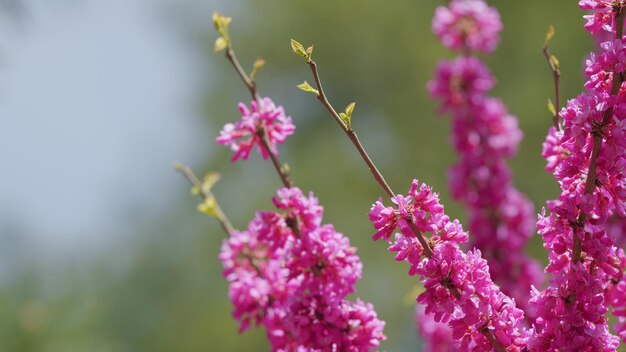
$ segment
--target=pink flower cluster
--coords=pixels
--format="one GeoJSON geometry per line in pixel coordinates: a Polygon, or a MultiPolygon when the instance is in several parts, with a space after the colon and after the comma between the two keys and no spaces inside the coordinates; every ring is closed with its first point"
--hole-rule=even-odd
{"type": "Polygon", "coordinates": [[[615,33],[615,20],[614,11],[619,8],[623,7],[626,3],[622,0],[580,0],[579,5],[582,9],[591,11],[591,14],[583,16],[586,20],[585,29],[594,35],[603,31],[615,33]]]}
{"type": "Polygon", "coordinates": [[[433,25],[434,32],[440,39],[445,46],[451,49],[456,50],[462,49],[467,50],[475,50],[488,53],[493,51],[499,42],[499,34],[502,30],[502,25],[499,14],[495,9],[490,7],[482,0],[453,0],[447,7],[441,6],[436,9],[433,25]]]}
{"type": "MultiPolygon", "coordinates": [[[[442,60],[437,67],[434,78],[427,86],[433,98],[441,101],[441,111],[452,113],[452,143],[461,160],[449,170],[449,183],[453,197],[467,206],[469,216],[470,246],[480,249],[484,258],[489,262],[489,270],[493,279],[507,295],[512,296],[532,321],[533,315],[528,304],[531,286],[540,284],[544,279],[538,262],[529,258],[523,250],[534,229],[534,212],[532,203],[514,187],[506,160],[515,155],[522,136],[515,117],[509,114],[505,106],[500,100],[485,95],[495,84],[495,79],[485,65],[476,57],[462,56],[450,61],[442,60]]],[[[440,33],[442,26],[440,13],[446,12],[457,13],[457,22],[462,13],[466,21],[480,22],[483,17],[499,21],[498,10],[488,7],[483,0],[453,0],[448,7],[439,7],[433,21],[433,29],[436,34],[445,39],[440,33]],[[459,9],[472,8],[471,12],[464,12],[459,9]]],[[[493,43],[489,51],[494,50],[498,33],[478,26],[476,34],[491,38],[493,43]]],[[[473,46],[469,38],[460,37],[461,46],[473,46]]],[[[454,34],[454,29],[446,29],[449,36],[454,34]]],[[[488,28],[501,28],[500,24],[488,28]]]]}
{"type": "Polygon", "coordinates": [[[249,225],[246,231],[237,231],[224,241],[220,255],[224,268],[224,275],[230,284],[229,296],[233,304],[233,316],[240,324],[240,331],[244,331],[252,324],[264,326],[273,351],[368,351],[378,346],[385,337],[383,333],[384,322],[379,321],[372,305],[359,300],[352,302],[345,299],[348,294],[354,293],[356,281],[361,277],[362,264],[348,240],[343,234],[336,232],[333,225],[322,225],[323,209],[313,195],[306,196],[297,188],[284,188],[279,190],[273,202],[279,211],[259,211],[249,225]]]}
{"type": "Polygon", "coordinates": [[[231,161],[235,161],[241,158],[246,160],[256,145],[259,152],[265,160],[271,154],[278,155],[277,145],[283,143],[289,135],[293,134],[295,130],[295,125],[291,122],[291,117],[287,117],[282,106],[276,106],[270,98],[259,98],[258,100],[252,101],[249,109],[244,103],[239,103],[239,109],[242,115],[242,119],[234,124],[230,123],[226,124],[220,133],[216,140],[220,144],[229,146],[234,153],[231,161]],[[263,144],[261,138],[262,133],[267,136],[269,151],[263,144]]]}
{"type": "MultiPolygon", "coordinates": [[[[557,348],[572,350],[616,351],[619,338],[610,334],[606,313],[611,305],[622,323],[615,326],[619,336],[624,338],[623,314],[626,300],[622,281],[624,268],[623,252],[615,247],[615,240],[622,236],[616,233],[621,227],[611,224],[626,217],[626,99],[624,87],[614,90],[614,79],[619,79],[626,66],[626,46],[622,38],[601,44],[601,52],[590,56],[586,63],[586,91],[574,99],[570,100],[560,113],[563,122],[560,130],[551,127],[542,152],[548,163],[546,169],[554,174],[561,189],[559,199],[548,202],[549,215],[542,213],[537,224],[549,253],[549,264],[545,270],[555,276],[545,291],[535,291],[531,302],[538,308],[538,315],[530,348],[537,351],[557,348]],[[596,176],[591,193],[587,185],[592,163],[596,165],[596,176]],[[580,259],[574,263],[574,238],[580,241],[580,259]]],[[[594,23],[588,18],[587,28],[592,32],[600,28],[614,32],[615,16],[624,4],[620,1],[588,1],[580,1],[581,8],[597,10],[594,23]]]]}
{"type": "Polygon", "coordinates": [[[527,335],[524,325],[524,313],[516,307],[515,301],[505,295],[491,279],[487,263],[478,249],[465,253],[459,248],[459,244],[467,242],[468,236],[457,220],[452,221],[444,212],[444,208],[440,203],[438,197],[429,187],[414,180],[407,196],[398,195],[393,198],[394,207],[383,205],[382,200],[377,201],[372,207],[369,217],[377,231],[373,238],[388,240],[389,250],[396,253],[396,260],[409,262],[409,275],[418,275],[425,288],[424,292],[418,296],[417,301],[425,306],[425,314],[433,314],[434,321],[447,323],[451,329],[453,338],[458,340],[460,350],[467,351],[481,351],[492,350],[491,338],[509,351],[521,351],[525,345],[527,335]],[[401,229],[392,241],[391,237],[396,228],[401,229]],[[427,232],[431,234],[428,239],[423,238],[427,232]],[[426,243],[429,248],[425,249],[421,243],[426,243]]]}

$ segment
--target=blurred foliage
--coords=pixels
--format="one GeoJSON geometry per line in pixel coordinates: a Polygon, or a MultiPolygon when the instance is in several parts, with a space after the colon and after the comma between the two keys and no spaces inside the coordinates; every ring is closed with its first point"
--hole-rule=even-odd
{"type": "MultiPolygon", "coordinates": [[[[356,1],[215,0],[215,9],[235,8],[230,34],[242,63],[248,68],[260,56],[267,64],[257,75],[259,91],[284,107],[298,125],[298,131],[281,150],[281,160],[290,164],[296,184],[305,191],[314,190],[326,210],[325,220],[350,237],[366,266],[357,294],[366,301],[374,303],[381,318],[387,322],[385,349],[392,351],[419,350],[419,342],[414,332],[412,299],[405,299],[418,280],[407,276],[407,266],[395,263],[383,244],[371,242],[372,227],[365,217],[373,200],[382,195],[353,147],[315,99],[294,86],[312,78],[304,62],[290,52],[289,38],[295,38],[306,46],[315,44],[315,56],[330,100],[339,110],[354,100],[357,104],[352,123],[372,157],[397,192],[405,192],[414,176],[434,186],[441,195],[450,215],[464,219],[463,209],[449,199],[446,177],[447,168],[457,159],[449,145],[449,119],[437,116],[435,105],[424,88],[440,58],[453,56],[431,33],[430,26],[435,7],[443,2],[434,0],[356,1]]],[[[197,213],[182,178],[179,184],[170,185],[182,190],[169,218],[154,219],[154,225],[136,243],[120,245],[121,250],[77,267],[51,272],[32,266],[0,285],[0,351],[267,351],[263,331],[254,330],[238,336],[236,324],[230,318],[230,306],[217,255],[223,235],[217,223],[197,213]]],[[[525,136],[517,158],[511,162],[517,186],[533,200],[538,210],[559,191],[552,177],[545,172],[540,150],[551,119],[545,101],[552,96],[552,77],[540,50],[550,23],[557,30],[550,50],[560,58],[562,74],[562,97],[573,97],[582,90],[582,61],[592,45],[582,27],[582,13],[573,2],[535,0],[519,1],[494,1],[490,3],[499,8],[505,25],[500,47],[492,56],[483,57],[500,83],[491,94],[501,98],[518,118],[525,136]]],[[[280,183],[271,166],[257,159],[230,165],[230,151],[217,147],[201,171],[216,170],[224,176],[214,190],[223,208],[237,226],[243,228],[256,209],[271,209],[271,197],[280,183]]],[[[238,118],[236,102],[248,99],[247,92],[221,53],[211,53],[217,33],[198,33],[197,45],[205,48],[210,74],[206,78],[209,87],[200,108],[205,111],[207,136],[213,138],[224,123],[238,118]]],[[[533,256],[546,260],[537,235],[528,249],[533,256]]]]}

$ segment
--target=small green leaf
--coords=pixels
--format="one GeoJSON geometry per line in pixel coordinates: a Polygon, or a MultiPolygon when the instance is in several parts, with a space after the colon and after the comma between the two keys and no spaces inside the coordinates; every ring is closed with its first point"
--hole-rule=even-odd
{"type": "Polygon", "coordinates": [[[214,197],[207,197],[203,203],[199,204],[197,208],[199,212],[204,213],[212,217],[216,218],[218,217],[217,208],[217,203],[214,197]]]}
{"type": "Polygon", "coordinates": [[[309,55],[302,44],[293,39],[291,39],[291,45],[293,52],[305,59],[306,59],[309,63],[310,59],[309,55]]]}
{"type": "Polygon", "coordinates": [[[313,94],[319,95],[319,91],[310,86],[308,82],[306,81],[303,82],[303,83],[297,86],[300,89],[306,92],[315,93],[313,94]]]}
{"type": "Polygon", "coordinates": [[[345,111],[347,116],[351,117],[355,107],[356,103],[355,102],[351,102],[346,108],[345,111]]]}
{"type": "Polygon", "coordinates": [[[213,13],[213,21],[216,29],[221,36],[228,38],[228,25],[232,22],[232,18],[225,16],[217,11],[213,13]]]}
{"type": "Polygon", "coordinates": [[[551,99],[548,99],[548,109],[550,113],[554,116],[558,115],[557,114],[556,109],[551,99]]]}
{"type": "Polygon", "coordinates": [[[558,70],[560,69],[560,65],[559,61],[556,56],[552,55],[550,57],[550,63],[554,70],[558,70]]]}
{"type": "Polygon", "coordinates": [[[545,39],[544,44],[544,48],[547,47],[552,38],[554,37],[555,33],[554,27],[551,25],[550,25],[547,33],[545,39]]]}
{"type": "Polygon", "coordinates": [[[285,163],[281,168],[281,171],[285,174],[289,175],[291,173],[291,169],[289,164],[285,163]]]}
{"type": "Polygon", "coordinates": [[[351,116],[349,116],[345,113],[339,113],[339,116],[346,126],[348,130],[348,131],[352,130],[351,125],[351,116]]]}
{"type": "Polygon", "coordinates": [[[312,56],[313,50],[314,50],[314,46],[312,45],[306,49],[306,53],[307,53],[309,58],[313,57],[312,56]]]}
{"type": "Polygon", "coordinates": [[[219,52],[223,50],[227,47],[228,47],[228,43],[226,39],[224,37],[220,37],[216,39],[214,48],[214,52],[219,52]]]}
{"type": "Polygon", "coordinates": [[[221,177],[222,176],[218,173],[214,172],[210,172],[205,175],[204,180],[202,184],[202,188],[204,192],[208,193],[210,192],[212,187],[218,182],[221,177]]]}
{"type": "Polygon", "coordinates": [[[256,60],[253,65],[253,68],[249,76],[252,81],[254,81],[256,75],[264,66],[266,62],[262,59],[260,58],[256,60]]]}

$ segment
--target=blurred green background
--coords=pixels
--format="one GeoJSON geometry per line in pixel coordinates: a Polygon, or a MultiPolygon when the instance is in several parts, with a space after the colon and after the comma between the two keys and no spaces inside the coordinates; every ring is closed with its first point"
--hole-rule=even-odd
{"type": "MultiPolygon", "coordinates": [[[[229,164],[230,151],[212,143],[224,123],[238,119],[237,102],[248,100],[248,93],[222,55],[213,53],[212,10],[219,10],[235,18],[230,31],[240,59],[247,68],[259,56],[268,62],[257,78],[260,94],[271,97],[293,117],[298,129],[281,149],[281,160],[290,163],[295,183],[305,191],[313,190],[325,208],[325,220],[350,237],[364,263],[363,279],[359,282],[357,296],[375,304],[379,317],[387,322],[384,349],[391,351],[421,350],[413,322],[414,299],[410,292],[418,280],[407,275],[408,266],[396,263],[383,244],[371,242],[372,228],[366,216],[372,202],[382,194],[347,139],[313,97],[294,87],[311,76],[305,64],[290,52],[289,38],[315,45],[315,55],[329,100],[339,109],[356,100],[354,125],[369,153],[396,192],[404,192],[416,177],[438,190],[451,216],[464,219],[463,209],[450,200],[445,174],[456,157],[449,144],[449,118],[438,116],[425,88],[439,59],[454,57],[433,37],[430,27],[434,9],[444,1],[419,0],[375,1],[200,0],[91,1],[69,0],[43,6],[34,1],[2,1],[4,31],[0,40],[0,128],[0,159],[4,159],[0,179],[0,266],[0,351],[267,351],[263,331],[254,330],[238,336],[217,255],[224,235],[216,222],[197,213],[186,182],[170,168],[175,158],[190,165],[200,174],[213,169],[224,176],[214,190],[223,208],[237,227],[244,228],[256,209],[271,209],[271,197],[280,184],[270,164],[255,156],[245,163],[229,164]],[[94,101],[82,97],[98,84],[94,101]],[[172,95],[181,96],[173,106],[167,105],[172,95]],[[73,151],[89,150],[76,159],[73,151]],[[110,174],[110,182],[100,178],[110,174]]],[[[540,148],[551,122],[545,100],[552,97],[552,78],[540,50],[549,24],[557,29],[551,48],[561,61],[563,98],[573,97],[581,91],[583,57],[594,46],[582,28],[582,14],[574,1],[493,1],[505,24],[501,44],[493,56],[483,57],[499,81],[491,94],[502,99],[519,119],[525,138],[512,164],[516,185],[534,201],[537,211],[559,191],[552,177],[545,172],[540,148]]],[[[537,235],[529,246],[529,254],[546,261],[537,235]]]]}

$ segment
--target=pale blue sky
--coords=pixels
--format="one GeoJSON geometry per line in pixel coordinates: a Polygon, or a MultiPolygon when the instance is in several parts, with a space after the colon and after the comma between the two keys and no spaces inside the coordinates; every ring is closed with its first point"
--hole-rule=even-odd
{"type": "Polygon", "coordinates": [[[210,51],[186,40],[184,31],[209,29],[212,2],[151,0],[75,0],[29,6],[27,15],[23,21],[3,25],[0,42],[0,231],[14,229],[37,247],[42,256],[61,257],[73,256],[80,252],[89,254],[116,241],[132,235],[136,229],[165,211],[182,188],[172,187],[181,181],[171,168],[173,159],[197,164],[209,156],[213,141],[201,119],[199,108],[208,69],[202,50],[210,51]],[[169,12],[175,6],[179,12],[169,12]]]}

